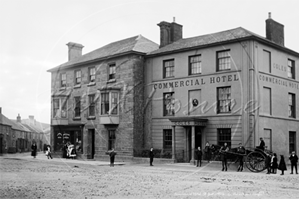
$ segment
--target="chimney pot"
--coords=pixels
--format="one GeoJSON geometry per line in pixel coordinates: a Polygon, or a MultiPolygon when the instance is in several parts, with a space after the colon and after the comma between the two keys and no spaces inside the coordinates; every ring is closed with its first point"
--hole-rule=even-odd
{"type": "Polygon", "coordinates": [[[271,19],[271,12],[268,13],[268,18],[271,19]]]}
{"type": "Polygon", "coordinates": [[[19,113],[17,117],[17,122],[20,122],[21,124],[21,117],[19,113]]]}
{"type": "Polygon", "coordinates": [[[80,44],[72,42],[70,42],[66,44],[68,47],[68,61],[70,61],[78,57],[82,56],[82,49],[84,46],[80,44]]]}

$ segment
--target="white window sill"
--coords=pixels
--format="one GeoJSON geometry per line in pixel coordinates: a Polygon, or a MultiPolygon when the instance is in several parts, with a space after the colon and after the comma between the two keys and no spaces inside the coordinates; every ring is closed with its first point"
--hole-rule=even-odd
{"type": "Polygon", "coordinates": [[[111,79],[106,82],[108,83],[112,83],[116,82],[116,79],[111,79]]]}
{"type": "Polygon", "coordinates": [[[97,83],[94,82],[91,82],[87,85],[89,86],[93,86],[97,83]]]}
{"type": "Polygon", "coordinates": [[[81,86],[81,84],[78,84],[74,86],[74,90],[76,88],[80,88],[81,86]]]}
{"type": "Polygon", "coordinates": [[[66,87],[62,87],[58,90],[66,90],[66,87]]]}

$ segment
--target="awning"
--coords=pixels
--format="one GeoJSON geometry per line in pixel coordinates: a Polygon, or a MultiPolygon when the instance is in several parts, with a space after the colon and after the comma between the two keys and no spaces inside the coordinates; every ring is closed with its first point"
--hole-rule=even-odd
{"type": "Polygon", "coordinates": [[[172,126],[206,126],[207,124],[208,119],[196,117],[174,117],[176,118],[172,118],[168,119],[172,122],[172,126]]]}

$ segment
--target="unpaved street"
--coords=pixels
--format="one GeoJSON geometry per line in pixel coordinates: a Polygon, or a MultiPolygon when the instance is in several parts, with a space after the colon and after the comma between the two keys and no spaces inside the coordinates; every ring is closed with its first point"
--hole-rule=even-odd
{"type": "Polygon", "coordinates": [[[228,172],[221,172],[217,164],[206,165],[200,168],[198,168],[185,164],[155,164],[153,168],[145,164],[128,164],[121,166],[109,167],[106,163],[94,161],[90,162],[57,159],[49,160],[39,157],[36,160],[30,157],[16,156],[11,157],[5,156],[0,158],[0,192],[1,198],[108,198],[231,198],[298,198],[299,192],[299,180],[298,175],[290,175],[290,170],[286,171],[284,176],[277,174],[268,175],[265,173],[237,172],[232,164],[228,172]]]}

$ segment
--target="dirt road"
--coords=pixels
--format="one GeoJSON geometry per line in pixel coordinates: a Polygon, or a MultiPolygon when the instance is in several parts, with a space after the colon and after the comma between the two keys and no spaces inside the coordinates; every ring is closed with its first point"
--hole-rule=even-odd
{"type": "Polygon", "coordinates": [[[69,161],[56,159],[50,160],[19,156],[11,157],[0,157],[0,198],[84,198],[180,198],[273,198],[299,198],[299,180],[298,175],[291,175],[288,170],[284,176],[277,174],[268,175],[265,173],[237,172],[232,169],[226,172],[221,172],[219,168],[212,165],[208,165],[198,168],[189,165],[181,164],[177,164],[169,165],[165,164],[155,165],[151,167],[145,164],[128,164],[121,166],[110,167],[106,164],[99,164],[95,161],[91,162],[69,161]]]}

